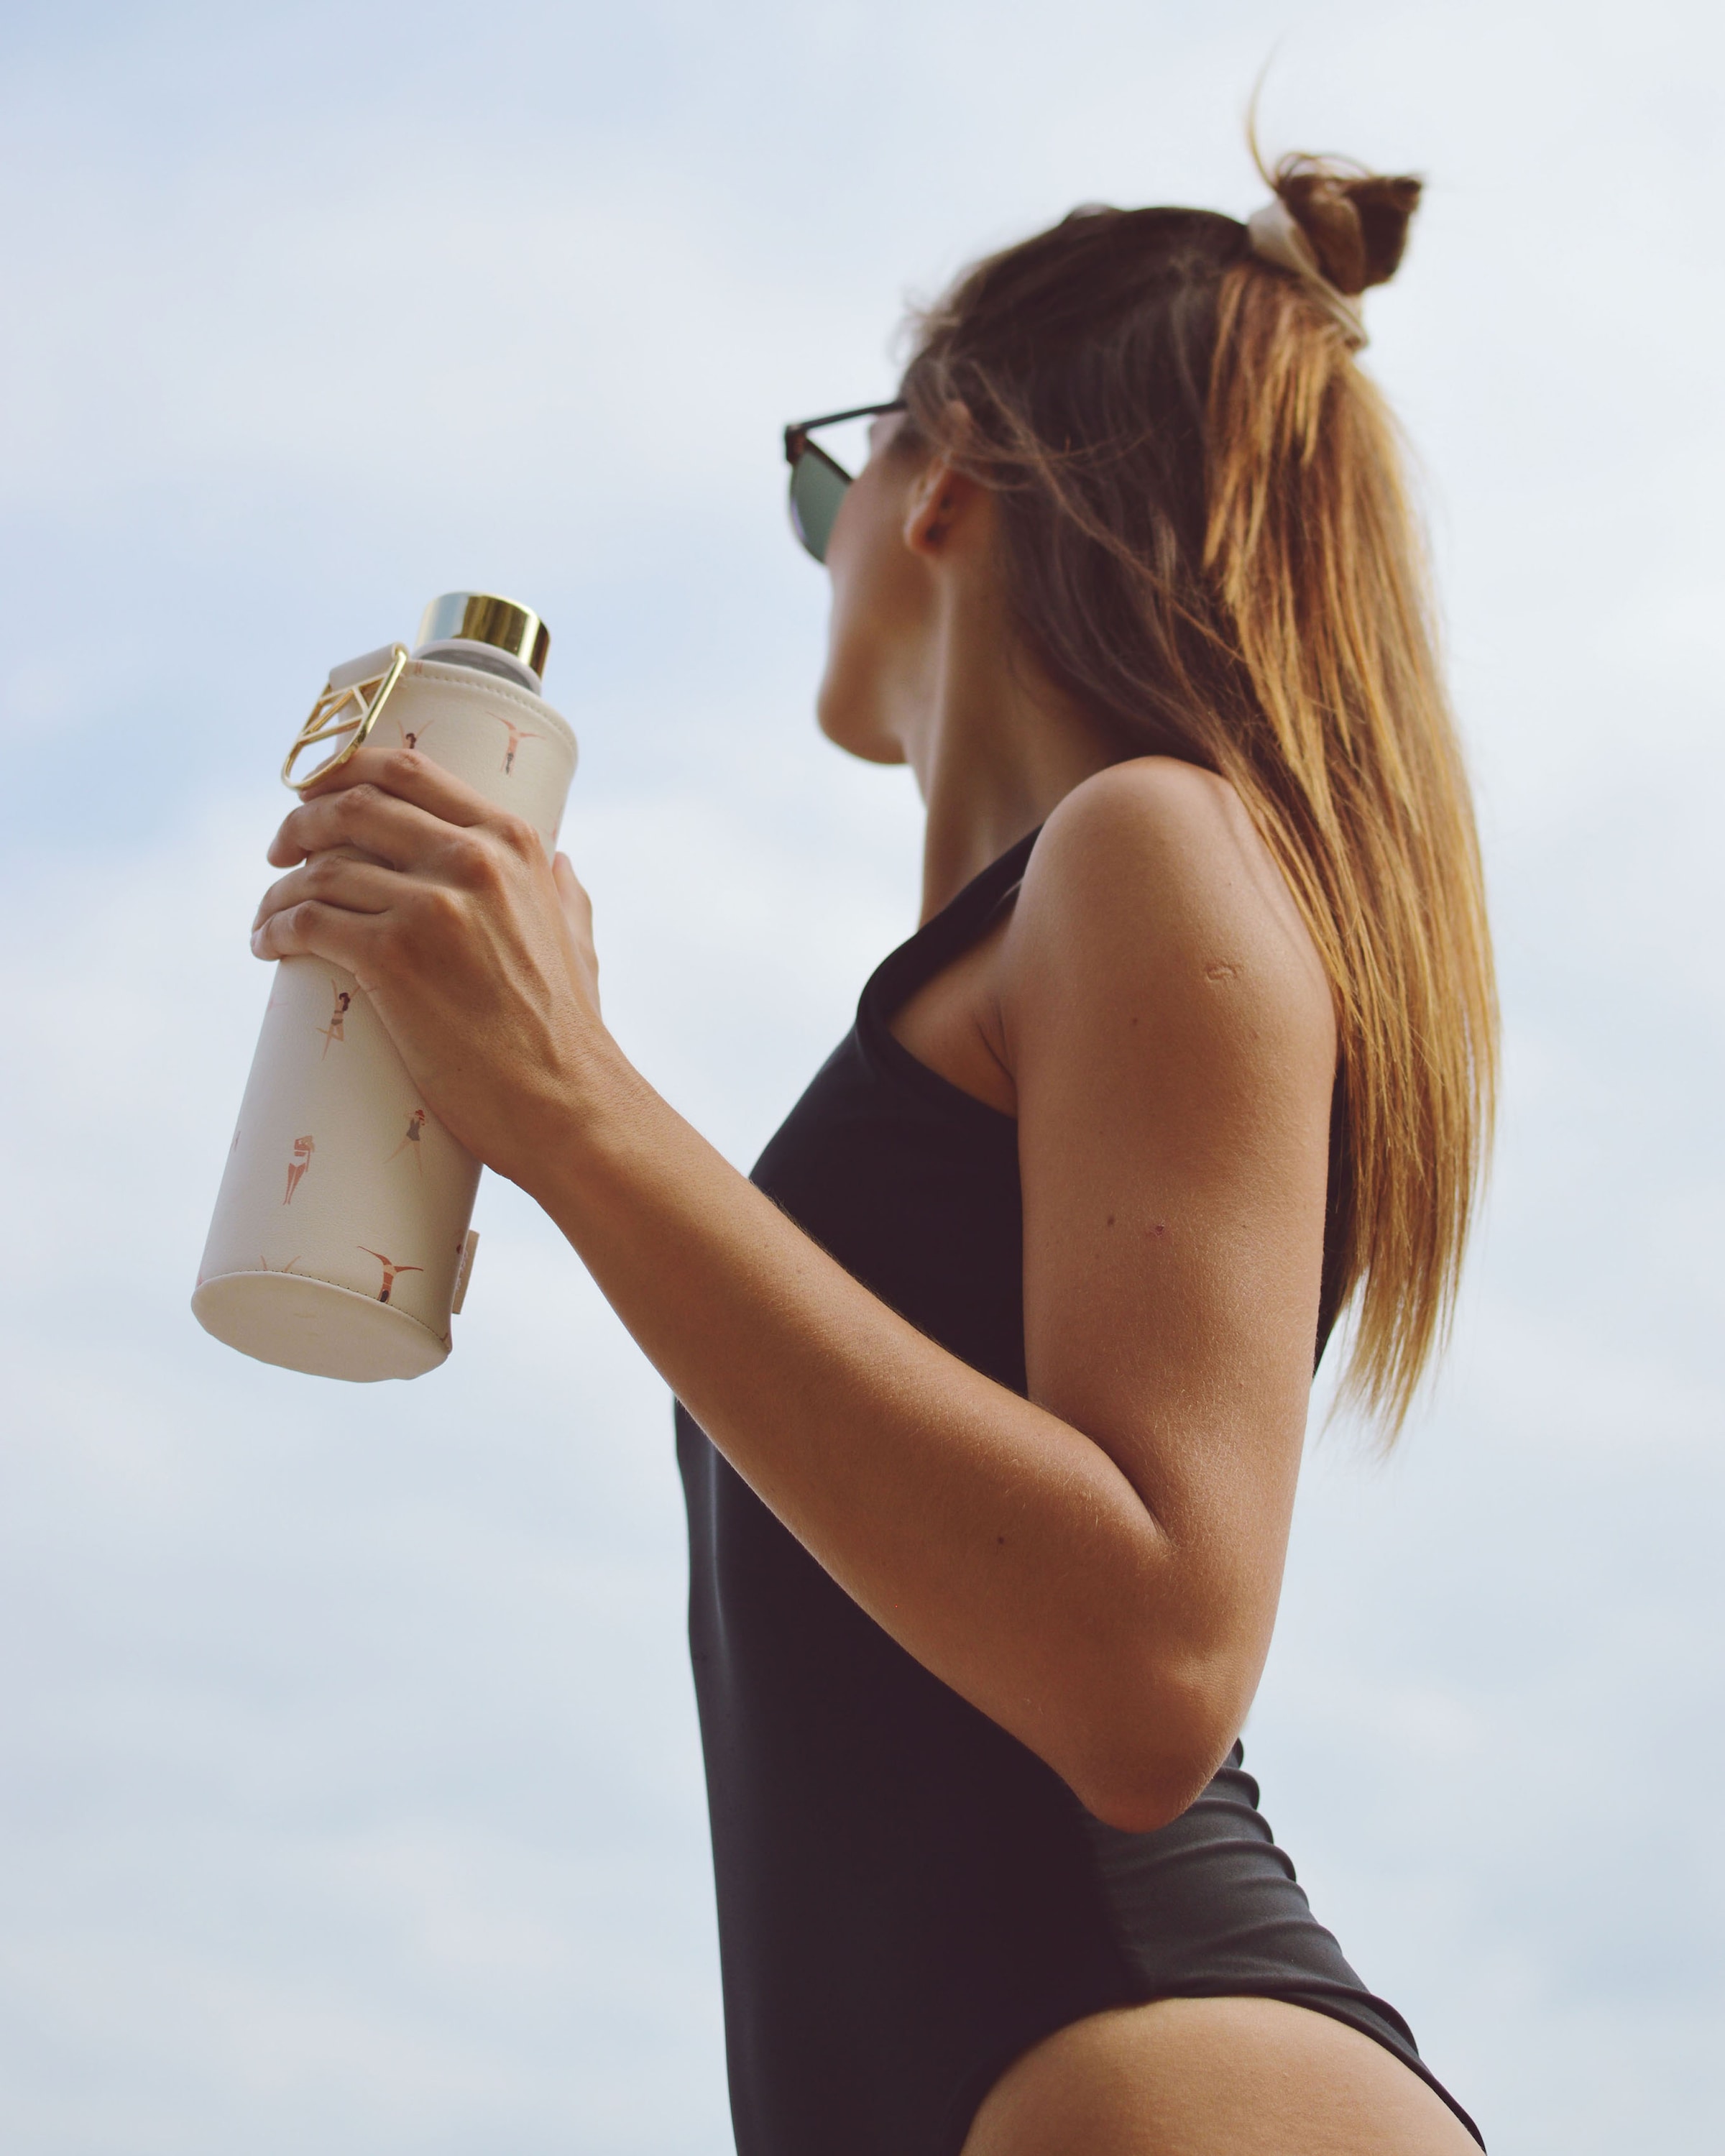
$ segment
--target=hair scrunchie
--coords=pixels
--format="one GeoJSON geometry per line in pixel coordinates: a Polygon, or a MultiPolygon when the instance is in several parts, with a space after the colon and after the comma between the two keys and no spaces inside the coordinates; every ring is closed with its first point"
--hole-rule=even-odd
{"type": "Polygon", "coordinates": [[[1252,214],[1245,223],[1251,247],[1260,258],[1297,275],[1343,331],[1352,352],[1363,349],[1368,341],[1359,301],[1344,294],[1325,274],[1312,242],[1279,195],[1252,214]]]}

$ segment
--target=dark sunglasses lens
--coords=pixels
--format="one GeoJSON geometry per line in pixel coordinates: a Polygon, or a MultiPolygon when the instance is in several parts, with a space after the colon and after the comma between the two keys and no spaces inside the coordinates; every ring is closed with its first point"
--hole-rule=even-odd
{"type": "Polygon", "coordinates": [[[793,467],[790,481],[790,506],[793,526],[803,546],[818,561],[824,562],[833,524],[850,483],[848,476],[819,449],[807,446],[793,467]]]}

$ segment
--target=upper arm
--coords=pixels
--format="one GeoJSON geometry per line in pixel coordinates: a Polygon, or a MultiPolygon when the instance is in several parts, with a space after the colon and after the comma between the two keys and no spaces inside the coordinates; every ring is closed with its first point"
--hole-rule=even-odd
{"type": "Polygon", "coordinates": [[[1183,1589],[1172,1617],[1180,1640],[1199,1662],[1222,1656],[1254,1684],[1273,1620],[1312,1375],[1320,1283],[1335,1035],[1329,988],[1285,885],[1231,789],[1213,775],[1164,759],[1146,759],[1098,773],[1062,803],[1038,841],[1001,957],[1000,1024],[1016,1086],[1024,1197],[1025,1335],[1030,1397],[1101,1445],[1131,1481],[1177,1555],[1183,1589]]]}

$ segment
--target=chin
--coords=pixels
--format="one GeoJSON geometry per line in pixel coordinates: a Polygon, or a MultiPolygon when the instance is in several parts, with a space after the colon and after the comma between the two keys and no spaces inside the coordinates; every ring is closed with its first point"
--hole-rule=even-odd
{"type": "Polygon", "coordinates": [[[879,764],[902,764],[906,759],[901,744],[881,726],[872,711],[859,699],[840,694],[829,673],[818,694],[815,710],[818,726],[824,737],[839,748],[859,759],[879,764]]]}

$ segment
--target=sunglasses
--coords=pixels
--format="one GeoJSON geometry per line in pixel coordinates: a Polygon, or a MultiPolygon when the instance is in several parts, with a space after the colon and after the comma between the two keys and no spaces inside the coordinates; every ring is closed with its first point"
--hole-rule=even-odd
{"type": "Polygon", "coordinates": [[[789,502],[792,526],[803,547],[816,561],[824,562],[833,524],[853,476],[830,454],[809,439],[815,430],[855,420],[886,415],[906,410],[904,399],[896,400],[829,414],[789,425],[784,430],[785,456],[790,466],[789,502]]]}

